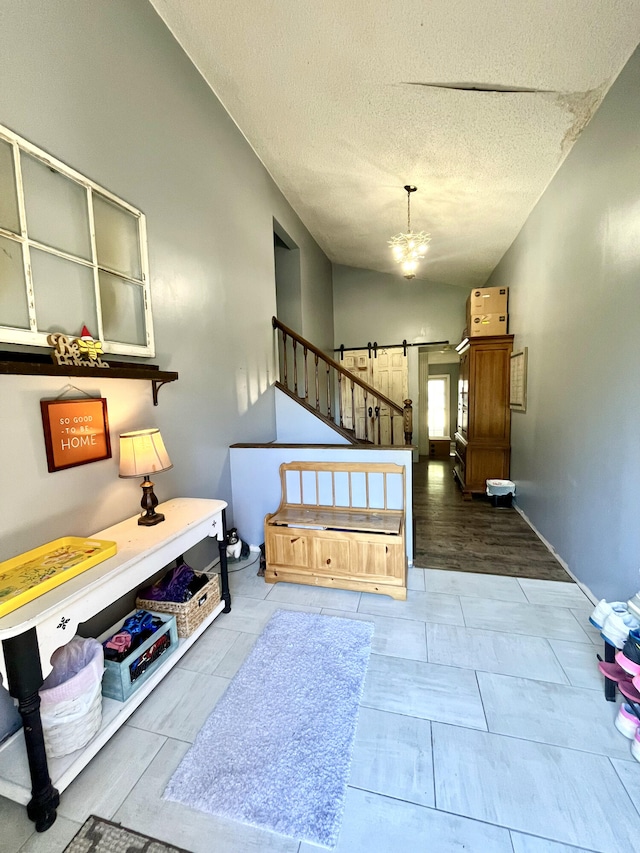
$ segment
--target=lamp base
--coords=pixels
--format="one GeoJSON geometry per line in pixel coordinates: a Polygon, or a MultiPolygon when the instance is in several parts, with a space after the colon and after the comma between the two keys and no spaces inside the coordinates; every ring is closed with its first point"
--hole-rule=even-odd
{"type": "Polygon", "coordinates": [[[160,513],[155,513],[151,514],[147,514],[141,515],[138,519],[138,525],[145,526],[153,526],[165,520],[165,516],[160,513]]]}
{"type": "Polygon", "coordinates": [[[155,508],[158,504],[158,500],[153,491],[154,484],[146,477],[141,486],[143,493],[141,504],[143,512],[138,519],[138,525],[145,526],[153,526],[165,520],[164,514],[155,512],[155,508]]]}

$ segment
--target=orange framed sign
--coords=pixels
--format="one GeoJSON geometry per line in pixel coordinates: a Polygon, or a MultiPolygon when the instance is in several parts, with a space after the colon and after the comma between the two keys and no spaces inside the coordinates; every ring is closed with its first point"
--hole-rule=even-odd
{"type": "Polygon", "coordinates": [[[107,402],[105,397],[68,400],[40,400],[43,423],[48,469],[52,472],[112,457],[108,424],[107,402]]]}

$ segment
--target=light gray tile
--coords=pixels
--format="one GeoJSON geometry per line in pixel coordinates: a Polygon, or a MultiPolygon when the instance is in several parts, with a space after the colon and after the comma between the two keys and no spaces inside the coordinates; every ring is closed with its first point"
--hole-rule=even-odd
{"type": "Polygon", "coordinates": [[[431,730],[429,721],[363,707],[359,713],[358,724],[352,759],[349,784],[354,787],[422,805],[434,806],[433,780],[433,768],[431,752],[431,730]]]}
{"type": "Polygon", "coordinates": [[[527,603],[507,602],[469,597],[460,597],[465,626],[517,634],[571,640],[578,642],[585,642],[587,636],[569,609],[527,603]]]}
{"type": "Polygon", "coordinates": [[[240,632],[226,629],[219,626],[215,621],[199,638],[180,661],[178,666],[184,669],[205,674],[213,674],[218,666],[232,647],[240,635],[240,632]]]}
{"type": "Polygon", "coordinates": [[[425,591],[424,569],[413,567],[409,567],[407,575],[407,588],[416,590],[425,591]]]}
{"type": "Polygon", "coordinates": [[[604,641],[602,637],[599,629],[592,625],[589,621],[589,617],[592,613],[592,609],[588,610],[582,609],[571,608],[571,612],[578,623],[588,636],[592,643],[602,649],[604,645],[604,641]]]}
{"type": "MultiPolygon", "coordinates": [[[[389,853],[394,850],[400,853],[461,853],[513,853],[508,831],[497,827],[416,805],[388,798],[369,792],[348,788],[342,827],[337,845],[332,853],[389,853]]],[[[317,853],[326,849],[302,842],[298,853],[317,853]]]]}
{"type": "Polygon", "coordinates": [[[603,690],[603,677],[597,667],[598,660],[597,655],[598,650],[591,643],[585,644],[556,640],[548,640],[570,682],[573,686],[586,688],[603,690]]]}
{"type": "Polygon", "coordinates": [[[357,611],[361,593],[355,591],[320,587],[318,586],[280,582],[273,585],[268,597],[268,601],[308,608],[328,608],[346,611],[357,611]]]}
{"type": "Polygon", "coordinates": [[[427,661],[426,627],[424,622],[416,622],[360,613],[355,614],[347,612],[323,609],[323,614],[338,616],[345,618],[357,618],[374,624],[374,635],[372,641],[372,651],[376,654],[427,661]]]}
{"type": "Polygon", "coordinates": [[[580,848],[563,844],[534,836],[526,835],[512,831],[511,835],[514,853],[591,853],[585,848],[580,848]]]}
{"type": "Polygon", "coordinates": [[[499,600],[526,602],[526,597],[516,578],[478,573],[449,571],[437,569],[424,569],[425,591],[454,595],[474,596],[499,600]]]}
{"type": "Polygon", "coordinates": [[[35,831],[34,825],[27,816],[26,807],[0,796],[0,830],[4,853],[6,845],[6,853],[16,853],[35,831]]]}
{"type": "Polygon", "coordinates": [[[479,672],[477,676],[489,730],[501,734],[619,758],[627,757],[629,748],[628,741],[618,732],[614,725],[617,708],[615,704],[606,702],[601,694],[593,690],[554,684],[526,679],[479,672]]]}
{"type": "Polygon", "coordinates": [[[272,585],[265,582],[264,577],[257,576],[257,571],[259,567],[259,555],[254,555],[258,558],[255,563],[250,566],[237,570],[234,569],[233,564],[229,564],[229,583],[232,600],[232,609],[234,598],[237,595],[260,599],[264,599],[272,589],[272,585]]]}
{"type": "Polygon", "coordinates": [[[257,635],[260,634],[275,611],[279,609],[312,612],[320,612],[320,607],[311,607],[299,605],[287,604],[277,600],[259,600],[242,596],[236,596],[232,601],[231,611],[227,613],[222,613],[217,617],[216,621],[221,629],[250,633],[257,635]]]}
{"type": "Polygon", "coordinates": [[[422,621],[463,625],[464,621],[458,597],[453,595],[445,595],[414,590],[408,590],[406,601],[393,600],[387,596],[383,596],[367,593],[362,593],[360,604],[358,608],[359,612],[375,615],[394,617],[407,620],[422,621]]]}
{"type": "Polygon", "coordinates": [[[371,655],[361,705],[387,711],[426,719],[452,722],[476,728],[486,729],[486,722],[474,672],[464,669],[396,658],[371,655]]]}
{"type": "Polygon", "coordinates": [[[224,678],[231,679],[236,673],[255,644],[257,638],[255,634],[239,633],[235,641],[221,661],[217,665],[213,674],[224,678]]]}
{"type": "Polygon", "coordinates": [[[638,812],[640,813],[640,763],[636,761],[629,750],[628,760],[611,760],[616,772],[638,812]]]}
{"type": "Polygon", "coordinates": [[[189,744],[168,740],[115,815],[114,820],[141,832],[196,853],[256,853],[297,853],[299,841],[195,810],[178,803],[163,800],[162,795],[168,782],[188,748],[189,744]]]}
{"type": "MultiPolygon", "coordinates": [[[[20,849],[19,853],[61,853],[81,828],[81,824],[69,820],[59,814],[52,827],[43,833],[34,832],[20,849]]],[[[5,853],[10,853],[11,848],[3,848],[5,826],[1,823],[3,836],[0,842],[0,849],[5,853]]]]}
{"type": "Polygon", "coordinates": [[[640,828],[638,815],[608,759],[602,756],[464,728],[433,723],[432,727],[437,808],[560,842],[608,853],[617,853],[621,850],[635,849],[640,828]]]}
{"type": "Polygon", "coordinates": [[[575,582],[564,582],[525,578],[519,578],[518,582],[525,594],[528,601],[535,604],[572,608],[590,608],[589,612],[593,611],[594,606],[589,599],[575,582]]]}
{"type": "Polygon", "coordinates": [[[547,640],[537,637],[511,635],[494,631],[439,624],[427,624],[427,636],[428,658],[429,662],[509,675],[524,673],[530,678],[566,684],[568,681],[547,640]]]}
{"type": "Polygon", "coordinates": [[[192,742],[228,685],[227,679],[174,668],[145,700],[128,721],[126,725],[185,741],[192,742]]]}
{"type": "Polygon", "coordinates": [[[102,749],[82,772],[62,794],[58,813],[81,825],[92,813],[106,819],[110,819],[138,780],[142,773],[165,742],[166,738],[148,731],[143,731],[124,725],[102,749]]]}

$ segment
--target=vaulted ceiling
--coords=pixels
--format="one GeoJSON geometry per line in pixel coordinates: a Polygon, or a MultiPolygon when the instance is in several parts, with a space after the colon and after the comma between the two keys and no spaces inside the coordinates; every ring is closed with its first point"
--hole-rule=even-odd
{"type": "Polygon", "coordinates": [[[234,120],[321,248],[336,263],[401,275],[386,242],[407,225],[406,183],[418,186],[411,200],[411,226],[431,232],[431,244],[416,278],[470,287],[483,284],[516,236],[536,202],[640,40],[640,0],[302,0],[150,0],[234,120]]]}

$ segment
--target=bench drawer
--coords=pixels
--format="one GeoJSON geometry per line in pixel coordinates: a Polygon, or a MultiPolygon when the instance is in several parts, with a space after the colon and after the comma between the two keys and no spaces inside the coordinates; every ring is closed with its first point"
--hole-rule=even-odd
{"type": "Polygon", "coordinates": [[[265,543],[267,562],[274,565],[297,566],[306,568],[310,566],[309,558],[310,550],[310,544],[308,536],[297,531],[267,527],[267,533],[265,543]]]}

